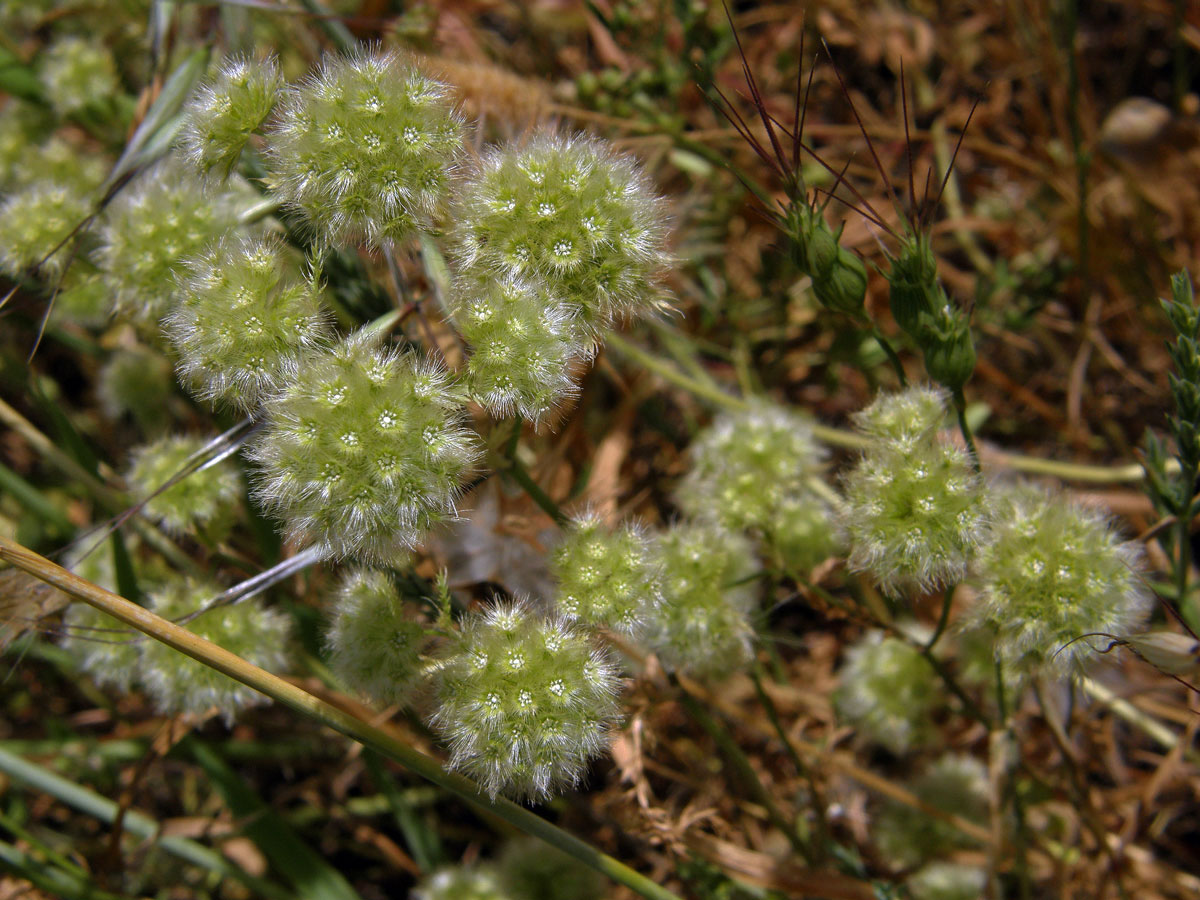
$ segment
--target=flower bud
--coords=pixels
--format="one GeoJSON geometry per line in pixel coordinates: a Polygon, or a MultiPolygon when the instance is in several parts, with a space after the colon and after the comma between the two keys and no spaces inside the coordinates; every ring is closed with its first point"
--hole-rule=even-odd
{"type": "Polygon", "coordinates": [[[224,60],[214,78],[200,87],[188,105],[180,138],[183,155],[200,176],[224,179],[233,171],[250,136],[257,131],[272,111],[283,87],[283,81],[274,57],[261,60],[238,58],[224,60]]]}

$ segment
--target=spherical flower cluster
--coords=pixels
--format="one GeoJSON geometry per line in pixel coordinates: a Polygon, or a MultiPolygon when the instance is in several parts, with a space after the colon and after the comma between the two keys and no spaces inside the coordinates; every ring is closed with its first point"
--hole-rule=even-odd
{"type": "Polygon", "coordinates": [[[948,395],[944,388],[928,385],[914,385],[902,391],[878,395],[872,403],[854,416],[855,423],[859,431],[874,439],[906,445],[932,437],[942,427],[947,415],[948,395]]]}
{"type": "Polygon", "coordinates": [[[853,570],[869,572],[882,589],[891,592],[912,589],[928,592],[958,582],[964,577],[971,555],[986,538],[988,522],[982,482],[967,452],[952,444],[937,442],[935,423],[942,417],[934,414],[924,388],[878,399],[862,416],[859,424],[874,440],[845,480],[842,522],[850,549],[849,564],[853,570]]]}
{"type": "Polygon", "coordinates": [[[678,505],[693,518],[713,521],[730,531],[752,531],[762,536],[790,564],[803,569],[824,558],[832,548],[831,512],[825,502],[814,494],[807,482],[819,473],[826,454],[815,439],[809,419],[775,404],[761,403],[743,411],[722,414],[698,434],[691,447],[691,469],[676,491],[678,505]],[[813,546],[804,546],[808,537],[813,538],[813,546]]]}
{"type": "Polygon", "coordinates": [[[215,77],[201,86],[188,105],[180,137],[180,143],[184,156],[199,175],[225,179],[233,171],[250,136],[261,127],[273,109],[283,87],[283,81],[274,57],[261,60],[233,58],[222,62],[215,77]]]}
{"type": "MultiPolygon", "coordinates": [[[[98,685],[126,692],[130,690],[137,675],[143,637],[111,616],[82,601],[74,601],[64,613],[64,624],[67,637],[63,645],[74,654],[80,666],[98,685]]],[[[115,590],[115,584],[103,585],[111,590],[115,590]]]]}
{"type": "Polygon", "coordinates": [[[661,568],[662,602],[651,610],[647,641],[665,667],[705,678],[722,678],[742,668],[749,662],[753,629],[749,618],[755,602],[754,584],[745,580],[756,571],[753,550],[746,539],[708,524],[688,523],[673,526],[657,538],[655,555],[661,568]]]}
{"type": "Polygon", "coordinates": [[[482,865],[443,868],[432,873],[412,891],[412,900],[516,900],[506,890],[499,874],[493,867],[482,865]]]}
{"type": "Polygon", "coordinates": [[[162,355],[144,348],[117,350],[100,371],[97,386],[97,394],[106,413],[113,420],[127,413],[131,414],[145,431],[152,431],[166,422],[168,418],[167,404],[172,392],[173,383],[170,362],[162,355]]]}
{"type": "Polygon", "coordinates": [[[173,275],[182,260],[236,227],[238,210],[250,206],[252,192],[243,182],[218,191],[205,191],[203,184],[175,156],[156,165],[116,196],[105,213],[97,259],[112,292],[112,307],[118,314],[129,315],[142,325],[155,324],[176,298],[173,275]]]}
{"type": "Polygon", "coordinates": [[[58,39],[43,51],[39,60],[39,76],[46,98],[58,114],[68,116],[112,100],[119,90],[116,66],[111,53],[101,45],[76,36],[67,36],[58,39]]]}
{"type": "Polygon", "coordinates": [[[511,839],[506,845],[497,862],[501,877],[510,897],[515,900],[599,900],[606,895],[607,880],[593,869],[538,839],[530,837],[511,839]]]}
{"type": "Polygon", "coordinates": [[[38,156],[30,151],[44,139],[52,124],[52,117],[39,105],[9,97],[0,112],[0,188],[10,189],[14,186],[24,183],[25,179],[18,174],[29,160],[38,156]]]}
{"type": "Polygon", "coordinates": [[[408,704],[423,675],[423,666],[420,655],[429,633],[429,626],[404,603],[391,579],[382,570],[354,569],[344,575],[335,595],[330,626],[326,636],[331,668],[346,685],[383,705],[408,704]]]}
{"type": "Polygon", "coordinates": [[[566,616],[593,628],[608,628],[631,634],[639,634],[661,599],[657,569],[652,557],[652,544],[638,525],[628,522],[610,531],[596,514],[588,513],[574,519],[565,530],[562,541],[551,554],[550,569],[559,584],[558,608],[566,616]]]}
{"type": "Polygon", "coordinates": [[[946,862],[933,862],[923,867],[905,881],[912,900],[975,900],[986,895],[987,873],[983,868],[962,863],[946,862]]]}
{"type": "Polygon", "coordinates": [[[55,135],[35,147],[27,147],[19,160],[14,163],[12,170],[12,180],[18,185],[30,185],[44,180],[88,194],[95,192],[104,181],[109,169],[109,161],[104,155],[86,150],[77,144],[55,135]]]}
{"type": "Polygon", "coordinates": [[[11,193],[0,205],[0,272],[15,278],[36,267],[44,276],[53,277],[60,273],[70,257],[67,239],[92,211],[90,197],[72,185],[42,180],[11,193]]]}
{"type": "Polygon", "coordinates": [[[613,155],[605,145],[587,138],[540,134],[518,148],[497,148],[486,155],[461,187],[455,212],[457,252],[462,266],[518,278],[543,277],[555,294],[579,306],[581,324],[593,338],[616,318],[630,316],[656,307],[661,301],[655,284],[666,263],[664,206],[633,161],[613,155]]]}
{"type": "Polygon", "coordinates": [[[896,755],[902,755],[912,747],[923,743],[934,733],[931,714],[942,698],[936,673],[917,648],[896,637],[887,637],[880,631],[871,631],[847,650],[845,662],[840,673],[840,684],[834,697],[839,715],[856,728],[861,736],[886,748],[896,755]]]}
{"type": "Polygon", "coordinates": [[[164,326],[178,354],[178,374],[200,399],[222,402],[240,410],[253,411],[268,397],[296,378],[301,356],[325,343],[330,331],[315,282],[289,273],[283,246],[278,240],[263,240],[246,237],[218,241],[182,263],[178,275],[178,302],[164,319],[164,326]]]}
{"type": "Polygon", "coordinates": [[[409,236],[414,230],[430,228],[432,217],[444,199],[450,171],[461,149],[463,125],[453,108],[448,88],[401,63],[396,54],[363,52],[352,56],[327,57],[319,72],[288,92],[275,121],[269,150],[273,168],[273,187],[279,196],[306,217],[318,241],[330,245],[359,239],[373,248],[409,236]]]}
{"type": "MultiPolygon", "coordinates": [[[[880,812],[873,837],[882,854],[895,866],[909,868],[959,848],[970,846],[971,842],[955,826],[909,805],[892,801],[880,812]]],[[[909,787],[919,800],[930,807],[981,825],[987,822],[989,808],[989,783],[985,766],[974,757],[947,753],[931,764],[909,787]]]]}
{"type": "Polygon", "coordinates": [[[362,330],[336,344],[331,350],[304,359],[295,381],[266,403],[268,419],[264,432],[249,451],[258,468],[256,494],[263,504],[284,519],[290,538],[322,546],[331,557],[355,556],[367,561],[388,563],[420,541],[427,529],[455,513],[455,502],[464,474],[476,458],[474,435],[463,423],[463,410],[445,371],[430,361],[381,349],[378,338],[362,330]]]}
{"type": "Polygon", "coordinates": [[[165,490],[155,493],[165,484],[202,457],[206,441],[200,438],[179,435],[166,437],[136,449],[126,479],[137,497],[147,497],[143,512],[173,532],[184,532],[194,527],[219,536],[231,525],[241,493],[241,481],[233,464],[229,459],[193,471],[165,490]]]}
{"type": "Polygon", "coordinates": [[[1031,485],[1021,484],[994,490],[995,522],[992,540],[980,550],[976,568],[980,592],[971,618],[995,632],[997,655],[1021,670],[1046,666],[1065,672],[1080,666],[1103,640],[1075,640],[1086,634],[1100,632],[1120,637],[1138,629],[1148,611],[1149,597],[1140,584],[1138,569],[1140,555],[1134,545],[1122,542],[1105,516],[1031,485]]]}
{"type": "Polygon", "coordinates": [[[545,800],[555,791],[577,783],[588,761],[607,746],[608,736],[619,717],[617,669],[606,654],[593,647],[587,634],[554,617],[537,615],[528,602],[498,603],[484,613],[471,616],[443,652],[434,674],[436,711],[431,724],[451,743],[451,766],[477,779],[490,795],[504,794],[518,799],[545,800]]]}
{"type": "MultiPolygon", "coordinates": [[[[268,698],[254,690],[156,640],[142,640],[139,678],[161,712],[201,714],[215,706],[228,723],[241,708],[268,702],[268,698]]],[[[186,623],[186,627],[197,635],[217,644],[252,664],[273,672],[285,671],[289,661],[287,648],[290,631],[289,618],[250,599],[209,610],[186,623]]],[[[215,584],[189,580],[176,581],[148,594],[148,605],[157,615],[170,620],[182,619],[202,608],[222,591],[215,584]]]]}
{"type": "Polygon", "coordinates": [[[472,270],[458,275],[450,301],[450,312],[460,334],[472,350],[466,366],[466,381],[472,396],[494,416],[503,417],[516,413],[537,424],[545,421],[562,402],[578,391],[570,370],[573,362],[587,356],[587,348],[576,339],[575,316],[571,306],[555,297],[542,279],[496,278],[493,273],[472,270]]]}

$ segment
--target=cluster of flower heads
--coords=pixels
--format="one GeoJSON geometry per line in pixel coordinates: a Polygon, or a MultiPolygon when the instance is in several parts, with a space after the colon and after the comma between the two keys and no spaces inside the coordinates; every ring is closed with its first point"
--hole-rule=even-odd
{"type": "Polygon", "coordinates": [[[595,648],[589,632],[576,628],[560,617],[539,615],[526,600],[494,604],[485,613],[468,618],[443,650],[433,674],[436,709],[431,722],[450,744],[452,765],[477,779],[489,793],[538,800],[550,798],[552,791],[577,782],[587,761],[607,746],[607,734],[619,719],[618,673],[608,654],[595,648]]]}
{"type": "MultiPolygon", "coordinates": [[[[69,646],[78,651],[81,666],[100,683],[126,689],[141,683],[161,713],[199,715],[215,708],[228,721],[243,708],[267,702],[266,697],[219,672],[155,640],[148,639],[87,604],[80,602],[72,604],[65,617],[69,646]]],[[[148,593],[147,604],[154,613],[170,620],[181,620],[189,630],[258,666],[279,673],[289,665],[290,618],[247,598],[235,604],[206,608],[222,591],[214,583],[173,577],[148,593]]]]}
{"type": "Polygon", "coordinates": [[[871,442],[844,482],[845,505],[842,513],[851,569],[868,572],[884,590],[895,592],[907,590],[930,591],[962,581],[972,554],[987,538],[988,515],[983,482],[969,453],[953,443],[940,441],[937,432],[946,414],[947,394],[939,389],[917,387],[897,395],[882,395],[854,419],[871,442]]]}
{"type": "Polygon", "coordinates": [[[691,468],[676,492],[679,505],[690,517],[711,521],[732,532],[749,532],[761,537],[768,548],[778,554],[783,564],[796,571],[806,571],[834,552],[832,508],[813,488],[813,482],[820,476],[827,452],[815,439],[809,418],[778,405],[760,402],[742,411],[723,414],[697,436],[690,449],[691,468]]]}
{"type": "Polygon", "coordinates": [[[432,360],[380,348],[380,338],[365,330],[346,337],[325,353],[309,357],[296,378],[266,403],[267,426],[249,451],[259,470],[255,490],[260,502],[283,518],[291,537],[323,547],[331,557],[352,557],[387,564],[414,546],[434,524],[455,512],[454,504],[464,475],[477,458],[476,437],[466,425],[447,372],[432,360]]]}

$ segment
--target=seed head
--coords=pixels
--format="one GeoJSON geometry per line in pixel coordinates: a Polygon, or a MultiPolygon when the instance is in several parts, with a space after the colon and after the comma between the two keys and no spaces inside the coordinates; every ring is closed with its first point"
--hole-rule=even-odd
{"type": "Polygon", "coordinates": [[[400,62],[394,53],[361,51],[351,56],[327,56],[320,70],[301,85],[288,90],[274,124],[269,149],[277,195],[306,217],[319,243],[333,245],[359,240],[374,248],[431,227],[434,215],[443,201],[451,168],[461,151],[463,123],[453,108],[449,88],[400,62]]]}
{"type": "Polygon", "coordinates": [[[262,240],[246,237],[220,240],[183,262],[178,273],[178,302],[164,320],[164,327],[179,356],[179,377],[202,399],[226,404],[243,411],[252,411],[297,376],[300,356],[327,343],[330,332],[327,313],[321,304],[319,286],[311,279],[290,271],[282,243],[275,239],[262,240]]]}
{"type": "Polygon", "coordinates": [[[514,900],[505,889],[495,867],[485,865],[445,867],[430,875],[412,891],[412,900],[514,900]]]}
{"type": "Polygon", "coordinates": [[[116,619],[82,601],[75,601],[70,604],[64,615],[64,624],[67,637],[62,644],[76,656],[80,666],[98,685],[126,692],[130,690],[137,674],[142,635],[125,626],[116,619]]]}
{"type": "Polygon", "coordinates": [[[899,638],[886,636],[880,631],[871,631],[847,650],[845,663],[840,671],[840,685],[834,697],[838,713],[865,738],[886,748],[896,755],[903,755],[912,747],[923,743],[934,735],[931,714],[942,698],[935,672],[919,650],[899,638]]]}
{"type": "MultiPolygon", "coordinates": [[[[908,868],[958,849],[971,846],[972,842],[952,825],[909,805],[891,802],[880,812],[873,838],[882,853],[894,866],[908,868]]],[[[972,756],[945,753],[908,786],[920,801],[936,809],[981,825],[986,823],[989,809],[989,792],[987,772],[983,764],[972,756]]]]}
{"type": "Polygon", "coordinates": [[[253,194],[245,183],[237,182],[219,190],[206,192],[201,181],[174,155],[145,173],[119,194],[107,208],[101,230],[101,245],[96,257],[112,292],[112,306],[118,314],[130,316],[142,326],[156,324],[178,296],[173,278],[182,261],[236,227],[238,210],[250,206],[253,194]]]}
{"type": "Polygon", "coordinates": [[[16,279],[35,267],[48,279],[60,274],[70,257],[69,244],[63,243],[91,212],[92,199],[73,185],[43,180],[14,191],[0,204],[0,272],[16,279]]]}
{"type": "Polygon", "coordinates": [[[484,613],[471,615],[441,654],[434,676],[436,710],[430,722],[451,743],[451,766],[477,779],[492,796],[503,794],[517,799],[540,801],[578,782],[588,761],[607,747],[609,732],[619,718],[617,669],[606,654],[592,647],[588,636],[558,617],[542,617],[525,601],[497,604],[484,613]]]}
{"type": "Polygon", "coordinates": [[[453,515],[462,478],[477,457],[475,437],[463,424],[464,411],[445,371],[433,362],[379,348],[379,339],[362,330],[340,341],[331,350],[304,358],[295,381],[266,403],[268,419],[265,429],[248,453],[257,465],[256,496],[270,510],[283,517],[290,538],[323,546],[331,557],[353,556],[369,562],[388,563],[415,545],[432,526],[453,515]]]}
{"type": "Polygon", "coordinates": [[[690,449],[691,469],[677,490],[678,505],[690,516],[715,521],[730,531],[769,532],[779,509],[787,500],[811,493],[806,480],[819,473],[826,454],[815,439],[808,419],[783,407],[762,402],[747,410],[719,415],[709,426],[698,433],[690,449]]]}
{"type": "Polygon", "coordinates": [[[470,270],[457,276],[449,308],[458,330],[471,349],[466,369],[467,384],[473,398],[497,418],[517,414],[537,424],[545,422],[562,403],[579,391],[570,370],[576,360],[587,357],[590,348],[577,339],[574,308],[554,295],[544,280],[501,277],[481,270],[470,270]]]}
{"type": "Polygon", "coordinates": [[[550,569],[559,584],[558,608],[567,618],[578,621],[591,628],[607,628],[635,635],[642,631],[661,599],[658,570],[652,555],[652,544],[639,526],[633,523],[625,523],[610,531],[594,513],[587,513],[571,521],[565,530],[563,539],[551,556],[550,569]]]}
{"type": "Polygon", "coordinates": [[[592,340],[615,319],[647,313],[662,304],[656,283],[666,264],[664,206],[638,167],[630,160],[616,156],[600,141],[542,133],[520,147],[507,146],[488,153],[459,187],[454,218],[457,252],[461,266],[500,273],[513,278],[542,278],[554,293],[579,306],[581,327],[592,340]]]}
{"type": "MultiPolygon", "coordinates": [[[[237,712],[246,707],[269,702],[267,697],[157,640],[140,641],[141,652],[139,678],[163,714],[187,713],[200,714],[216,706],[228,724],[237,712]]],[[[273,672],[284,672],[289,662],[287,648],[291,626],[288,618],[250,599],[208,610],[185,624],[194,633],[215,643],[255,665],[273,672]]],[[[177,620],[196,612],[222,591],[215,584],[188,579],[175,581],[148,595],[149,607],[165,619],[177,620]]]]}
{"type": "Polygon", "coordinates": [[[331,668],[347,686],[366,695],[381,705],[410,704],[413,692],[424,675],[420,655],[429,634],[429,627],[414,610],[407,607],[389,577],[382,571],[359,568],[346,572],[336,592],[330,626],[326,638],[331,668]]]}
{"type": "Polygon", "coordinates": [[[233,58],[223,61],[213,79],[201,85],[187,107],[185,120],[181,129],[180,144],[185,158],[199,175],[224,180],[233,171],[250,136],[260,128],[273,109],[283,87],[283,82],[275,58],[264,59],[233,58]]]}
{"type": "Polygon", "coordinates": [[[116,67],[112,54],[100,44],[75,36],[60,37],[43,51],[38,61],[38,73],[46,98],[59,116],[69,116],[112,100],[119,91],[116,67]]]}
{"type": "Polygon", "coordinates": [[[1082,635],[1099,631],[1122,637],[1138,630],[1148,610],[1149,596],[1141,586],[1138,572],[1140,554],[1134,545],[1122,542],[1106,517],[1027,483],[994,489],[992,501],[995,508],[993,537],[980,551],[976,567],[980,590],[972,618],[977,624],[989,626],[996,635],[996,651],[1002,660],[1020,670],[1048,667],[1063,673],[1078,669],[1095,650],[1105,645],[1104,638],[1075,640],[1082,635]]]}
{"type": "Polygon", "coordinates": [[[969,559],[987,535],[988,520],[981,481],[967,452],[949,443],[939,443],[933,430],[926,427],[933,417],[930,395],[910,391],[878,400],[863,414],[862,427],[875,438],[844,482],[845,506],[842,511],[843,528],[850,548],[849,565],[853,570],[868,572],[884,591],[918,590],[926,592],[958,582],[964,577],[969,559]],[[888,408],[894,399],[899,409],[888,408]]]}
{"type": "Polygon", "coordinates": [[[647,643],[667,668],[713,679],[724,677],[744,667],[749,660],[753,631],[749,618],[755,601],[753,584],[743,581],[755,570],[753,550],[746,539],[709,524],[691,523],[675,525],[659,536],[654,551],[661,569],[662,602],[650,611],[647,643]]]}
{"type": "MultiPolygon", "coordinates": [[[[197,469],[146,502],[143,512],[173,532],[181,533],[196,527],[210,535],[221,535],[231,526],[238,502],[242,494],[241,480],[232,462],[227,459],[216,464],[197,469]]],[[[203,451],[206,441],[200,438],[179,435],[166,437],[134,450],[131,466],[126,478],[137,497],[149,496],[195,461],[203,451]]]]}
{"type": "Polygon", "coordinates": [[[986,895],[987,871],[979,866],[950,862],[932,862],[923,867],[906,880],[906,885],[913,900],[975,900],[986,895]]]}
{"type": "Polygon", "coordinates": [[[171,363],[162,355],[152,350],[139,347],[135,349],[118,349],[100,371],[97,386],[97,394],[106,413],[111,419],[118,419],[127,413],[131,414],[144,431],[152,433],[166,423],[169,414],[167,405],[172,392],[171,363]]]}

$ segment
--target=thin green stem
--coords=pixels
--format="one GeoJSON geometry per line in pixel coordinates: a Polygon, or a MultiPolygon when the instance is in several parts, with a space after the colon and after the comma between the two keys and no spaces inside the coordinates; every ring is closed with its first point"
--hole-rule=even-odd
{"type": "Polygon", "coordinates": [[[525,808],[503,798],[491,798],[468,778],[448,772],[439,762],[366,721],[357,718],[203,638],[69,572],[7,538],[0,536],[0,558],[210,667],[262,693],[297,712],[323,724],[380,753],[487,814],[494,815],[527,834],[532,834],[650,900],[681,900],[678,896],[632,869],[525,808]]]}
{"type": "Polygon", "coordinates": [[[760,664],[756,663],[750,673],[759,701],[785,749],[797,773],[807,781],[814,811],[817,830],[816,848],[810,847],[809,863],[818,864],[824,860],[832,843],[830,828],[825,813],[827,806],[823,794],[811,768],[805,764],[783,725],[774,702],[763,686],[760,664]]]}
{"type": "Polygon", "coordinates": [[[925,651],[930,654],[942,636],[948,623],[950,610],[952,605],[953,595],[957,585],[951,585],[946,589],[944,593],[942,606],[937,624],[933,634],[925,646],[925,651]]]}
{"type": "MultiPolygon", "coordinates": [[[[1028,863],[1028,852],[1031,842],[1025,813],[1024,802],[1021,796],[1013,773],[1006,768],[1005,792],[1011,799],[1016,825],[1014,866],[1016,870],[1021,900],[1029,900],[1032,896],[1032,884],[1028,863]]],[[[1001,726],[1004,732],[1004,740],[1011,746],[1015,741],[1015,735],[1007,706],[1002,662],[997,655],[994,660],[996,687],[996,696],[1001,726]]]]}
{"type": "Polygon", "coordinates": [[[888,339],[883,334],[876,324],[872,323],[872,336],[884,351],[896,374],[901,388],[906,388],[908,384],[907,376],[902,363],[896,351],[888,339]]]}
{"type": "Polygon", "coordinates": [[[954,392],[953,399],[960,431],[970,455],[976,472],[980,472],[980,458],[969,423],[966,417],[966,401],[962,389],[960,388],[954,392]]]}
{"type": "Polygon", "coordinates": [[[745,753],[729,733],[682,685],[673,673],[669,679],[677,691],[680,701],[689,715],[712,739],[756,802],[763,806],[771,823],[783,833],[796,852],[811,862],[811,851],[801,839],[795,827],[789,823],[760,779],[745,753]]]}

